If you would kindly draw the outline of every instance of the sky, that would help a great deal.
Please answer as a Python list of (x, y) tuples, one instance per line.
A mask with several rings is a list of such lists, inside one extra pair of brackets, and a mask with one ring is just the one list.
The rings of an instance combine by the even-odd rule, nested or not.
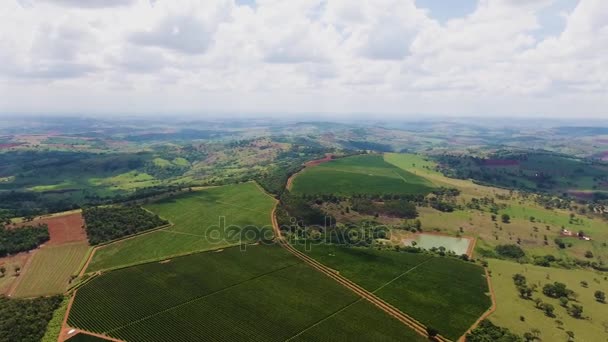
[(103, 114), (275, 115), (288, 117), (317, 112), (342, 118), (358, 114), (372, 118), (411, 118), (431, 116), (466, 116), (608, 118), (608, 0), (201, 0), (0, 0), (0, 115), (19, 113)]

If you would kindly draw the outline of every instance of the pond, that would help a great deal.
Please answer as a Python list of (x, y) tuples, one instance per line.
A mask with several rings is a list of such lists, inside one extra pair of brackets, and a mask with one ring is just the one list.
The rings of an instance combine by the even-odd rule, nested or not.
[(457, 255), (467, 254), (468, 249), (473, 240), (469, 238), (457, 237), (435, 234), (420, 233), (411, 238), (402, 240), (405, 246), (414, 246), (413, 242), (415, 242), (415, 247), (426, 249), (430, 249), (434, 247), (438, 248), (442, 246), (447, 250), (453, 252)]

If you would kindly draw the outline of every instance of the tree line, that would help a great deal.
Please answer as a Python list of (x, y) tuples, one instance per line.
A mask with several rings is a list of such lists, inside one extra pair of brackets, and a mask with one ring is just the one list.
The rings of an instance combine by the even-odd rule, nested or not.
[(86, 230), (90, 244), (94, 245), (137, 233), (157, 227), (168, 224), (168, 221), (162, 219), (157, 215), (149, 212), (138, 206), (110, 206), (106, 207), (93, 207), (84, 209), (83, 214), (86, 224)]
[(8, 255), (31, 250), (36, 248), (50, 239), (48, 228), (47, 224), (41, 224), (34, 226), (27, 226), (9, 229), (5, 227), (0, 226), (0, 258)]

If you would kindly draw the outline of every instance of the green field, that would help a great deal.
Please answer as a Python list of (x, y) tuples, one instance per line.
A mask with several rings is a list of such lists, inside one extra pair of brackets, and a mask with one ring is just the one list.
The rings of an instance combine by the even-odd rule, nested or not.
[[(249, 340), (264, 341), (307, 340), (336, 340), (344, 330), (354, 337), (365, 340), (423, 341), (424, 339), (376, 308), (360, 300), (358, 296), (321, 274), (310, 268), (277, 245), (254, 245), (243, 251), (238, 247), (228, 248), (220, 252), (206, 252), (172, 259), (168, 262), (154, 262), (109, 272), (95, 278), (78, 290), (68, 321), (70, 326), (130, 341), (186, 341)], [(334, 324), (346, 324), (335, 329)], [(382, 323), (382, 329), (376, 328)]]
[(19, 283), (14, 292), (14, 297), (32, 297), (63, 293), (68, 286), (71, 276), (78, 273), (78, 269), (81, 265), (90, 247), (86, 242), (77, 243), (55, 246), (46, 246), (36, 251), (30, 264), (21, 276), (22, 278)]
[(365, 194), (426, 194), (432, 190), (433, 184), (425, 179), (384, 161), (383, 156), (373, 154), (348, 157), (336, 160), (305, 169), (294, 179), (291, 191), (296, 194), (335, 194), (342, 195)]
[[(491, 259), (488, 266), (492, 272), (492, 282), (497, 298), (497, 311), (490, 316), (490, 320), (496, 324), (508, 328), (512, 331), (521, 335), (535, 328), (539, 329), (541, 333), (540, 337), (544, 341), (567, 341), (566, 331), (572, 331), (575, 335), (575, 341), (608, 341), (608, 305), (595, 301), (593, 293), (598, 289), (608, 293), (608, 282), (602, 273), (580, 269), (573, 270), (541, 267), (527, 264), (520, 264), (508, 261)], [(582, 305), (584, 319), (576, 319), (567, 314), (566, 309), (560, 306), (559, 301), (545, 296), (542, 292), (542, 288), (546, 283), (561, 282), (578, 294), (576, 304)], [(521, 299), (512, 278), (517, 272), (527, 277), (527, 284), (537, 284), (539, 288), (532, 297), (554, 305), (556, 318), (547, 317), (544, 312), (536, 308), (533, 300)], [(588, 287), (581, 286), (580, 281), (587, 281)], [(557, 324), (558, 319), (564, 323), (561, 327)], [(524, 316), (524, 321), (520, 320), (520, 316)]]
[(303, 246), (296, 246), (301, 250), (326, 265), (337, 270), (344, 276), (350, 279), (426, 325), (434, 327), (444, 336), (454, 340), (461, 336), (491, 305), (483, 269), (479, 266), (456, 259), (435, 257), (424, 254), (401, 253), (363, 248), (352, 248), (333, 245), (312, 245), (310, 251), (304, 251)]
[(261, 231), (263, 235), (272, 239), (272, 230), (270, 214), (275, 202), (257, 187), (255, 183), (250, 182), (213, 188), (186, 193), (145, 206), (145, 208), (174, 223), (172, 227), (160, 230), (108, 245), (97, 250), (87, 271), (94, 271), (139, 263), (199, 251), (222, 248), (239, 244), (257, 241), (257, 235), (240, 234), (246, 231)]

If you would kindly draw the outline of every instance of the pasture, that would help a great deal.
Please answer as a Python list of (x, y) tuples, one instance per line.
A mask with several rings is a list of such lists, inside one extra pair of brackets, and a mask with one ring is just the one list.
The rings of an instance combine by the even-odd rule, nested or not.
[(32, 297), (63, 293), (67, 289), (71, 277), (77, 273), (90, 247), (86, 242), (77, 242), (73, 243), (54, 246), (53, 245), (45, 246), (36, 251), (32, 256), (29, 264), (21, 275), (17, 285), (13, 292), (13, 296), (18, 297)]
[[(436, 257), (426, 254), (402, 253), (363, 248), (353, 248), (334, 245), (312, 245), (310, 251), (305, 251), (303, 246), (296, 246), (302, 251), (360, 285), (426, 325), (436, 328), (443, 336), (456, 340), (490, 307), (491, 303), (483, 268), (457, 259)], [(446, 316), (446, 312), (452, 313)]]
[[(130, 341), (202, 341), (233, 340), (284, 341), (289, 339), (324, 340), (335, 336), (336, 332), (322, 326), (336, 322), (348, 322), (350, 333), (363, 339), (402, 340), (422, 341), (423, 339), (397, 321), (372, 306), (361, 304), (358, 296), (309, 267), (277, 245), (253, 245), (244, 250), (236, 246), (219, 252), (212, 251), (175, 258), (165, 262), (149, 263), (109, 272), (95, 278), (78, 290), (68, 320), (70, 326)], [(379, 321), (387, 328), (376, 329)]]
[(87, 270), (88, 272), (118, 267), (200, 251), (222, 248), (239, 244), (256, 242), (261, 235), (268, 239), (273, 238), (270, 214), (274, 205), (274, 200), (261, 191), (254, 182), (236, 184), (190, 192), (167, 198), (145, 206), (149, 210), (170, 221), (174, 226), (109, 244), (97, 250)]
[(426, 194), (432, 190), (433, 184), (427, 180), (384, 161), (383, 155), (361, 155), (343, 158), (320, 164), (313, 167), (306, 168), (294, 178), (291, 191), (296, 194), (310, 194), (314, 195), (323, 194), (349, 195), (360, 194)]
[[(520, 335), (535, 328), (540, 329), (540, 338), (544, 341), (567, 341), (566, 331), (572, 331), (575, 335), (575, 341), (604, 341), (608, 339), (608, 333), (606, 329), (608, 322), (606, 315), (608, 304), (599, 303), (594, 298), (594, 292), (598, 289), (608, 293), (608, 282), (605, 275), (597, 272), (579, 269), (567, 269), (549, 268), (500, 260), (491, 259), (488, 264), (492, 274), (492, 282), (497, 298), (497, 310), (489, 318), (493, 323), (507, 328)], [(576, 303), (583, 306), (583, 319), (577, 319), (570, 316), (564, 307), (560, 306), (559, 300), (547, 297), (542, 292), (542, 288), (546, 283), (560, 282), (565, 284), (577, 294)], [(533, 293), (532, 298), (540, 298), (543, 302), (553, 304), (556, 317), (547, 317), (543, 311), (536, 308), (533, 300), (527, 300), (520, 297), (512, 278), (517, 273), (524, 275), (530, 285), (534, 284), (540, 287)], [(588, 283), (587, 287), (581, 286), (581, 280)], [(519, 316), (524, 316), (523, 322)]]

